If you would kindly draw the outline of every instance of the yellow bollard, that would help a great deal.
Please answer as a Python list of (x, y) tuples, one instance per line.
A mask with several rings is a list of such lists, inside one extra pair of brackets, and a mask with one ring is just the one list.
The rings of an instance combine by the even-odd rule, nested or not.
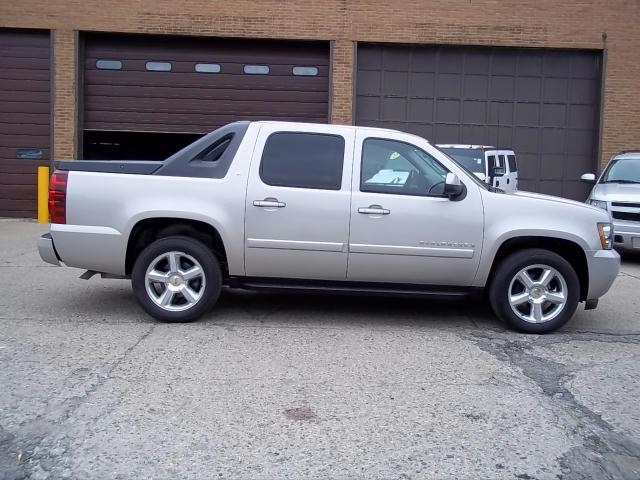
[(45, 166), (38, 166), (38, 197), (37, 201), (38, 207), (38, 223), (49, 223), (48, 199), (49, 179), (49, 167)]

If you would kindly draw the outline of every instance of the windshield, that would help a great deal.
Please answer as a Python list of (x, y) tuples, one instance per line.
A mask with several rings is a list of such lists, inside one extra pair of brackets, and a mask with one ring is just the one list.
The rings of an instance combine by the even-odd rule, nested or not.
[(601, 183), (640, 183), (640, 158), (628, 158), (626, 159), (615, 159), (611, 161), (602, 177)]
[(486, 173), (485, 168), (484, 152), (480, 149), (460, 148), (441, 148), (442, 151), (446, 153), (464, 167), (473, 173)]
[[(482, 181), (470, 170), (456, 158), (454, 157), (446, 151), (447, 149), (440, 148), (436, 146), (432, 146), (435, 148), (448, 158), (467, 172), (469, 172), (469, 177), (472, 181), (485, 190), (500, 193), (504, 193), (504, 191), (498, 188), (492, 186)], [(452, 150), (458, 150), (457, 148)]]

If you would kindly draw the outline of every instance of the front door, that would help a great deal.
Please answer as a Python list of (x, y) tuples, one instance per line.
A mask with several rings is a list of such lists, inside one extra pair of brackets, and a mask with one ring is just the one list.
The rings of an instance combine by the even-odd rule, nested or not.
[(246, 201), (245, 228), (245, 270), (247, 276), (333, 280), (346, 280), (351, 171), (355, 130), (329, 126), (323, 127), (323, 133), (309, 133), (304, 130), (304, 125), (288, 125), (284, 131), (281, 125), (264, 123), (261, 127), (250, 168)]
[[(411, 143), (416, 138), (394, 133), (387, 134), (394, 139), (372, 138), (366, 130), (359, 130), (356, 139), (349, 247), (348, 280), (361, 281), (460, 286), (470, 286), (477, 270), (482, 246), (483, 224), (483, 209), (478, 186), (470, 180), (461, 177), (467, 188), (466, 196), (454, 202), (443, 194), (445, 177), (449, 170), (425, 150), (434, 148), (427, 145), (420, 148)], [(451, 164), (451, 170), (458, 168)]]

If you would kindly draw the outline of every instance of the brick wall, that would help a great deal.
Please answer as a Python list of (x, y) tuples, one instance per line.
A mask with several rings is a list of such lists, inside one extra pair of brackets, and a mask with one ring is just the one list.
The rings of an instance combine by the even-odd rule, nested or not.
[(353, 67), (353, 42), (447, 43), (455, 44), (605, 49), (606, 55), (602, 133), (602, 163), (617, 149), (640, 147), (640, 30), (637, 25), (640, 18), (640, 0), (365, 0), (319, 0), (314, 2), (275, 0), (183, 0), (179, 2), (172, 0), (24, 0), (18, 2), (0, 1), (0, 26), (55, 29), (55, 112), (54, 116), (55, 158), (72, 157), (76, 138), (75, 85), (76, 74), (72, 60), (77, 44), (74, 32), (87, 30), (249, 37), (332, 40), (332, 122), (349, 123), (352, 118)]

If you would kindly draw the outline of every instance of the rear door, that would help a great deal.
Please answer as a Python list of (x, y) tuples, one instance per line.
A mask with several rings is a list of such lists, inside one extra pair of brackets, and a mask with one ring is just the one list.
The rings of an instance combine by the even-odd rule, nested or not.
[(251, 165), (246, 201), (245, 230), (245, 267), (247, 276), (256, 277), (298, 278), (328, 280), (346, 280), (351, 171), (354, 142), (354, 129), (332, 126), (311, 129), (302, 125), (265, 124), (261, 127)]

